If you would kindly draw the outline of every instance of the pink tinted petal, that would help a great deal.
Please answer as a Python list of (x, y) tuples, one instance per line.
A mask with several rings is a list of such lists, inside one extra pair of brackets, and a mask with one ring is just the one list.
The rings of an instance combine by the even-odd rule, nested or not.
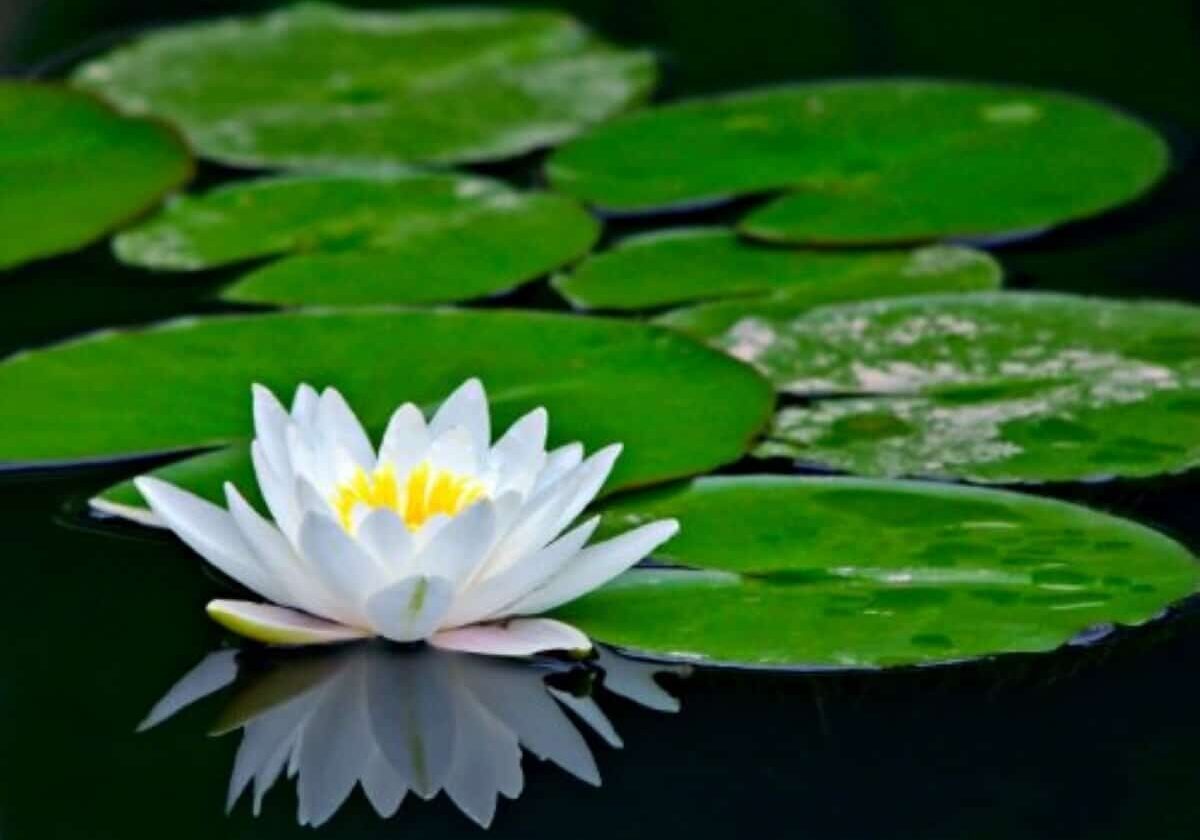
[(538, 618), (534, 619), (515, 619), (503, 623), (474, 625), (441, 631), (433, 635), (429, 642), (435, 647), (467, 653), (498, 656), (521, 657), (554, 650), (586, 651), (591, 649), (591, 642), (582, 632), (571, 626), (553, 619)]

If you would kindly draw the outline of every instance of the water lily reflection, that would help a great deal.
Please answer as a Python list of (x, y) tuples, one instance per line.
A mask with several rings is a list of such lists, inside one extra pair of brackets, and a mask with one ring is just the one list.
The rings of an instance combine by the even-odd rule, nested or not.
[[(469, 817), (486, 828), (494, 816), (499, 795), (515, 799), (523, 790), (522, 749), (554, 763), (582, 781), (599, 786), (600, 776), (592, 753), (574, 720), (581, 721), (612, 747), (621, 747), (621, 740), (591, 695), (593, 669), (552, 661), (519, 662), (427, 649), (410, 651), (365, 643), (335, 652), (279, 656), (259, 661), (231, 649), (211, 654), (187, 674), (156, 704), (140, 728), (152, 728), (193, 702), (236, 683), (234, 694), (218, 723), (217, 732), (244, 731), (231, 776), (227, 806), (231, 809), (248, 788), (257, 815), (265, 793), (284, 775), (297, 781), (299, 823), (316, 827), (331, 818), (358, 785), (381, 817), (393, 816), (409, 792), (425, 800), (443, 792)], [(687, 669), (637, 662), (597, 648), (605, 689), (660, 712), (677, 710), (680, 704), (655, 681), (656, 673), (684, 674)], [(578, 694), (547, 682), (553, 676), (586, 690)]]

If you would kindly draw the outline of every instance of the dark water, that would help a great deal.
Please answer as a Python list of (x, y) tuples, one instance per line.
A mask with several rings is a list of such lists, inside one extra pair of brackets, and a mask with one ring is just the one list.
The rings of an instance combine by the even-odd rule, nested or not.
[[(597, 789), (527, 755), (523, 797), (502, 803), (490, 834), (507, 837), (726, 837), (749, 832), (815, 838), (1193, 838), (1200, 832), (1200, 619), (1193, 609), (1090, 648), (924, 671), (814, 676), (703, 671), (668, 682), (683, 710), (669, 715), (600, 691), (595, 698), (625, 742), (619, 751), (588, 735), (604, 784)], [(223, 806), (239, 738), (207, 736), (226, 703), (211, 699), (144, 735), (133, 730), (173, 681), (225, 641), (201, 610), (220, 585), (172, 541), (132, 529), (98, 529), (79, 514), (78, 502), (130, 471), (112, 467), (0, 478), (0, 546), (6, 571), (0, 590), (0, 836), (5, 838), (280, 837), (297, 835), (295, 785), (281, 782), (268, 796), (257, 820), (244, 798), (227, 818)], [(1194, 153), (1200, 122), (1200, 13), (1189, 2), (1091, 3), (818, 0), (703, 4), (681, 0), (594, 2), (561, 3), (614, 39), (658, 48), (665, 68), (664, 94), (676, 96), (782, 80), (869, 74), (924, 74), (1048, 85), (1107, 99), (1151, 119), (1174, 144), (1176, 171), (1149, 200), (1105, 217), (999, 250), (1013, 286), (1123, 296), (1200, 299), (1200, 172)], [(221, 276), (157, 277), (117, 268), (102, 246), (3, 277), (0, 354), (53, 341), (84, 330), (223, 308), (209, 299)], [(12, 73), (61, 73), (75, 56), (144, 25), (270, 3), (0, 0), (0, 66)], [(1125, 482), (1045, 491), (1148, 522), (1199, 548), (1197, 474), (1156, 482)], [(411, 795), (395, 818), (382, 822), (358, 792), (321, 832), (331, 836), (479, 837), (481, 832), (444, 797), (424, 804)], [(260, 711), (281, 699), (254, 673), (239, 701)], [(575, 672), (551, 678), (565, 692), (584, 696), (596, 676)], [(555, 307), (553, 296), (536, 286), (511, 303)], [(501, 172), (523, 182), (534, 176), (536, 160)]]

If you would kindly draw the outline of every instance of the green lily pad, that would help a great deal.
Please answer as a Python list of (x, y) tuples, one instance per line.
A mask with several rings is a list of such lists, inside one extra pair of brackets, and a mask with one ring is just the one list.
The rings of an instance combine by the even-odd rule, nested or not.
[(88, 95), (48, 85), (0, 81), (0, 230), (0, 268), (8, 268), (27, 261), (80, 248), (140, 214), (192, 176), (192, 162), (186, 147), (170, 130), (152, 121), (124, 118)]
[(616, 529), (667, 515), (681, 520), (681, 533), (656, 552), (656, 558), (688, 568), (639, 569), (555, 613), (597, 639), (646, 654), (742, 665), (863, 668), (946, 662), (1001, 653), (1049, 651), (1100, 625), (1143, 623), (1200, 587), (1200, 565), (1183, 546), (1141, 525), (1063, 502), (1000, 491), (881, 480), (762, 476), (698, 479), (682, 485), (625, 497), (608, 506), (604, 527)]
[(907, 294), (996, 289), (1003, 278), (999, 264), (984, 252), (957, 246), (931, 246), (909, 250), (859, 251), (797, 250), (757, 246), (741, 239), (730, 229), (709, 227), (668, 230), (630, 237), (611, 250), (590, 256), (570, 274), (556, 277), (553, 286), (579, 309), (640, 310), (699, 300), (768, 295), (812, 306), (830, 303)]
[(752, 213), (741, 223), (742, 232), (768, 240), (801, 243), (874, 243), (991, 235), (1039, 229), (1092, 215), (1138, 197), (1163, 175), (1169, 158), (1164, 142), (1145, 125), (1105, 106), (1065, 94), (1014, 87), (920, 80), (865, 80), (792, 85), (670, 105), (617, 118), (555, 152), (546, 171), (556, 188), (610, 211), (636, 212), (707, 203), (755, 193), (786, 191), (784, 195)]
[(1181, 304), (1114, 301), (1054, 294), (980, 293), (904, 298), (789, 312), (780, 309), (758, 312), (748, 304), (736, 322), (692, 323), (692, 334), (706, 334), (714, 344), (761, 369), (784, 394), (817, 397), (810, 404), (783, 408), (758, 455), (791, 457), (820, 466), (868, 475), (913, 475), (951, 477), (983, 482), (1062, 481), (1178, 472), (1200, 463), (1200, 308)]
[(223, 293), (227, 299), (260, 303), (340, 305), (443, 302), (467, 299), (505, 290), (541, 275), (587, 253), (599, 235), (599, 224), (575, 201), (547, 193), (520, 193), (496, 181), (464, 175), (326, 175), (275, 177), (221, 186), (203, 195), (178, 197), (154, 218), (114, 239), (115, 253), (126, 263), (157, 269), (198, 271), (257, 258), (291, 255), (248, 274)]
[(482, 161), (509, 157), (560, 142), (588, 126), (643, 100), (654, 86), (655, 66), (648, 52), (619, 50), (597, 40), (569, 16), (547, 12), (468, 9), (395, 13), (347, 10), (324, 4), (301, 4), (263, 16), (197, 23), (153, 32), (80, 67), (73, 82), (105, 97), (126, 112), (155, 114), (179, 126), (201, 156), (238, 166), (300, 168)]
[(627, 446), (612, 479), (612, 487), (636, 485), (702, 472), (740, 457), (767, 420), (773, 399), (769, 385), (750, 369), (688, 339), (654, 327), (613, 321), (520, 312), (441, 311), (358, 309), (178, 320), (136, 332), (99, 334), (50, 349), (18, 355), (0, 365), (0, 389), (21, 397), (0, 403), (0, 463), (45, 465), (174, 451), (246, 441), (252, 432), (249, 385), (259, 381), (285, 397), (301, 382), (339, 387), (369, 429), (379, 433), (397, 404), (409, 400), (432, 407), (469, 376), (480, 376), (489, 390), (498, 427), (541, 404), (550, 411), (553, 441), (581, 440), (590, 448), (618, 440)]

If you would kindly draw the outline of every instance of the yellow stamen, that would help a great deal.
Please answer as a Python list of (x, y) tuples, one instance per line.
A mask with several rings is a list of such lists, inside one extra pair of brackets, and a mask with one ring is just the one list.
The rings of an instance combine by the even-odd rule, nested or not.
[(412, 532), (420, 529), (430, 517), (440, 514), (455, 516), (483, 496), (486, 488), (476, 479), (432, 466), (428, 461), (423, 461), (411, 470), (403, 481), (398, 480), (393, 467), (389, 463), (368, 474), (360, 466), (349, 479), (340, 483), (333, 495), (332, 504), (343, 527), (348, 531), (353, 529), (354, 509), (361, 504), (371, 508), (386, 508), (394, 511)]

